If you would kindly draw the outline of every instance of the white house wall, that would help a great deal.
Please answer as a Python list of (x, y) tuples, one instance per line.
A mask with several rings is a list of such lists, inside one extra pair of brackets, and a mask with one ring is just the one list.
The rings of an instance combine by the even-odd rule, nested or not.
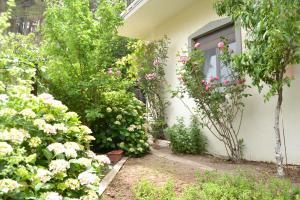
[[(171, 43), (169, 49), (169, 55), (168, 65), (166, 68), (166, 78), (168, 82), (172, 87), (176, 87), (179, 83), (176, 76), (176, 70), (179, 66), (177, 60), (176, 54), (183, 49), (187, 49), (188, 37), (200, 28), (212, 21), (219, 19), (214, 10), (213, 5), (211, 0), (201, 0), (194, 3), (178, 15), (168, 19), (163, 23), (156, 27), (153, 32), (149, 32), (144, 36), (149, 40), (157, 39), (165, 35), (169, 36)], [(273, 98), (270, 102), (264, 103), (263, 95), (258, 93), (256, 88), (252, 88), (249, 92), (253, 95), (246, 100), (246, 104), (243, 122), (240, 133), (245, 142), (245, 149), (244, 156), (246, 159), (258, 161), (274, 161), (274, 152), (275, 140), (273, 128), (275, 101)], [(284, 117), (284, 123), (286, 138), (288, 158), (288, 162), (294, 164), (300, 164), (300, 87), (300, 71), (299, 66), (294, 66), (294, 72), (295, 80), (290, 88), (285, 90), (284, 95), (284, 103), (283, 107)], [(167, 110), (168, 124), (171, 125), (175, 123), (177, 117), (184, 117), (186, 122), (189, 123), (190, 113), (181, 101), (177, 99), (170, 99), (171, 104)], [(209, 131), (204, 130), (209, 140), (208, 151), (213, 154), (226, 155), (225, 150), (223, 146)], [(186, 101), (191, 108), (194, 105), (192, 99), (186, 99)], [(162, 10), (159, 12), (165, 12)]]

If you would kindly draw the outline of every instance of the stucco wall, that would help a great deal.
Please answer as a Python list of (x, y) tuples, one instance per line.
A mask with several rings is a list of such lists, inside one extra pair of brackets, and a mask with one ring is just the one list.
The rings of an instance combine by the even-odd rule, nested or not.
[[(263, 95), (258, 93), (255, 87), (249, 90), (253, 96), (246, 99), (246, 104), (243, 122), (241, 129), (240, 136), (245, 140), (245, 149), (244, 156), (246, 159), (260, 161), (274, 161), (274, 149), (275, 143), (273, 127), (274, 117), (275, 100), (273, 98), (270, 102), (264, 103)], [(143, 37), (149, 40), (160, 38), (165, 34), (170, 38), (171, 42), (169, 50), (169, 56), (168, 65), (166, 69), (166, 76), (168, 83), (175, 87), (179, 82), (176, 76), (176, 70), (179, 66), (177, 60), (176, 54), (183, 49), (187, 49), (188, 37), (193, 33), (208, 23), (219, 18), (214, 11), (211, 0), (197, 1), (190, 7), (182, 11), (180, 15), (175, 16), (156, 27), (154, 31), (149, 33)], [(300, 164), (300, 101), (300, 91), (299, 87), (300, 83), (300, 71), (299, 66), (294, 66), (294, 72), (295, 80), (290, 88), (286, 89), (284, 93), (284, 123), (286, 138), (288, 157), (288, 163)], [(181, 116), (185, 118), (186, 123), (189, 123), (190, 113), (179, 99), (170, 99), (171, 103), (167, 111), (168, 122), (169, 126), (176, 122), (176, 118)], [(209, 145), (208, 149), (210, 153), (221, 155), (225, 155), (225, 150), (222, 144), (206, 130), (205, 133), (209, 140)], [(191, 108), (193, 105), (193, 101), (189, 99), (185, 100)]]

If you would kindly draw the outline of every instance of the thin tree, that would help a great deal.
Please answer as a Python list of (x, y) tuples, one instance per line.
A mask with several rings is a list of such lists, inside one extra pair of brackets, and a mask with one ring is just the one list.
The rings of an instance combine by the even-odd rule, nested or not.
[(285, 85), (290, 86), (292, 79), (285, 75), (286, 71), (288, 65), (299, 63), (300, 31), (300, 0), (218, 0), (215, 5), (218, 14), (230, 16), (235, 23), (240, 23), (247, 33), (245, 44), (246, 51), (240, 55), (234, 56), (234, 68), (249, 75), (252, 80), (253, 85), (257, 86), (260, 92), (265, 85), (269, 89), (265, 96), (265, 100), (269, 101), (272, 96), (277, 96), (277, 103), (275, 111), (275, 121), (274, 126), (276, 142), (275, 152), (276, 156), (277, 172), (278, 176), (283, 177), (284, 173), (282, 146), (282, 141), (280, 127), (280, 119), (283, 100), (283, 90)]

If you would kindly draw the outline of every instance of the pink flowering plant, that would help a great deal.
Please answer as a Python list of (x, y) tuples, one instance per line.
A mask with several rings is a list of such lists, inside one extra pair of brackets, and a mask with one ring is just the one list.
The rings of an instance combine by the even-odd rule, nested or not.
[[(239, 136), (239, 131), (241, 126), (244, 104), (243, 99), (249, 95), (245, 93), (246, 87), (244, 77), (237, 73), (235, 73), (232, 68), (229, 77), (223, 77), (223, 81), (220, 76), (210, 77), (205, 77), (204, 73), (203, 73), (205, 60), (204, 57), (204, 52), (199, 48), (201, 44), (196, 44), (194, 49), (186, 56), (181, 55), (179, 61), (182, 65), (178, 73), (178, 78), (181, 84), (176, 91), (174, 91), (173, 95), (183, 97), (187, 95), (195, 100), (196, 104), (196, 111), (199, 117), (201, 125), (209, 129), (211, 133), (223, 143), (226, 149), (229, 158), (234, 161), (239, 161), (242, 157), (243, 140)], [(220, 57), (222, 64), (230, 68), (232, 52), (225, 40), (217, 45), (222, 53)], [(182, 52), (185, 54), (188, 52)]]
[[(18, 36), (11, 34), (7, 36), (1, 35), (0, 40), (0, 123), (0, 199), (28, 199), (51, 200), (72, 200), (76, 199), (85, 200), (89, 199), (96, 200), (100, 199), (98, 192), (98, 187), (101, 179), (109, 168), (110, 160), (104, 155), (97, 155), (88, 149), (91, 141), (95, 139), (91, 134), (91, 130), (80, 122), (79, 117), (76, 113), (69, 111), (67, 107), (57, 100), (51, 95), (46, 93), (36, 96), (31, 94), (33, 81), (32, 81), (35, 74), (35, 63), (38, 62), (38, 52), (36, 47), (32, 45), (31, 37), (23, 36)], [(3, 20), (0, 16), (0, 25)]]
[(147, 102), (147, 106), (148, 122), (150, 125), (150, 133), (156, 138), (161, 138), (164, 136), (163, 131), (166, 125), (165, 110), (168, 103), (165, 99), (162, 94), (165, 85), (166, 85), (164, 68), (166, 65), (168, 46), (168, 40), (169, 39), (166, 38), (156, 41), (149, 42), (139, 41), (132, 45), (133, 53), (125, 58), (128, 63), (130, 64), (133, 77), (135, 77), (137, 81), (137, 85), (143, 92), (145, 96)]

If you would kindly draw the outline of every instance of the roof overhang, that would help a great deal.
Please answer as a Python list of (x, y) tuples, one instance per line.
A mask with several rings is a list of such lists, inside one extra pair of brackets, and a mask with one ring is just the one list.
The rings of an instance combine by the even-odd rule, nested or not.
[(122, 15), (124, 19), (124, 24), (119, 29), (119, 34), (123, 36), (127, 36), (127, 37), (144, 39), (144, 37), (150, 33), (153, 29), (167, 20), (172, 17), (177, 15), (179, 12), (183, 10), (197, 0), (135, 0), (126, 10)]

